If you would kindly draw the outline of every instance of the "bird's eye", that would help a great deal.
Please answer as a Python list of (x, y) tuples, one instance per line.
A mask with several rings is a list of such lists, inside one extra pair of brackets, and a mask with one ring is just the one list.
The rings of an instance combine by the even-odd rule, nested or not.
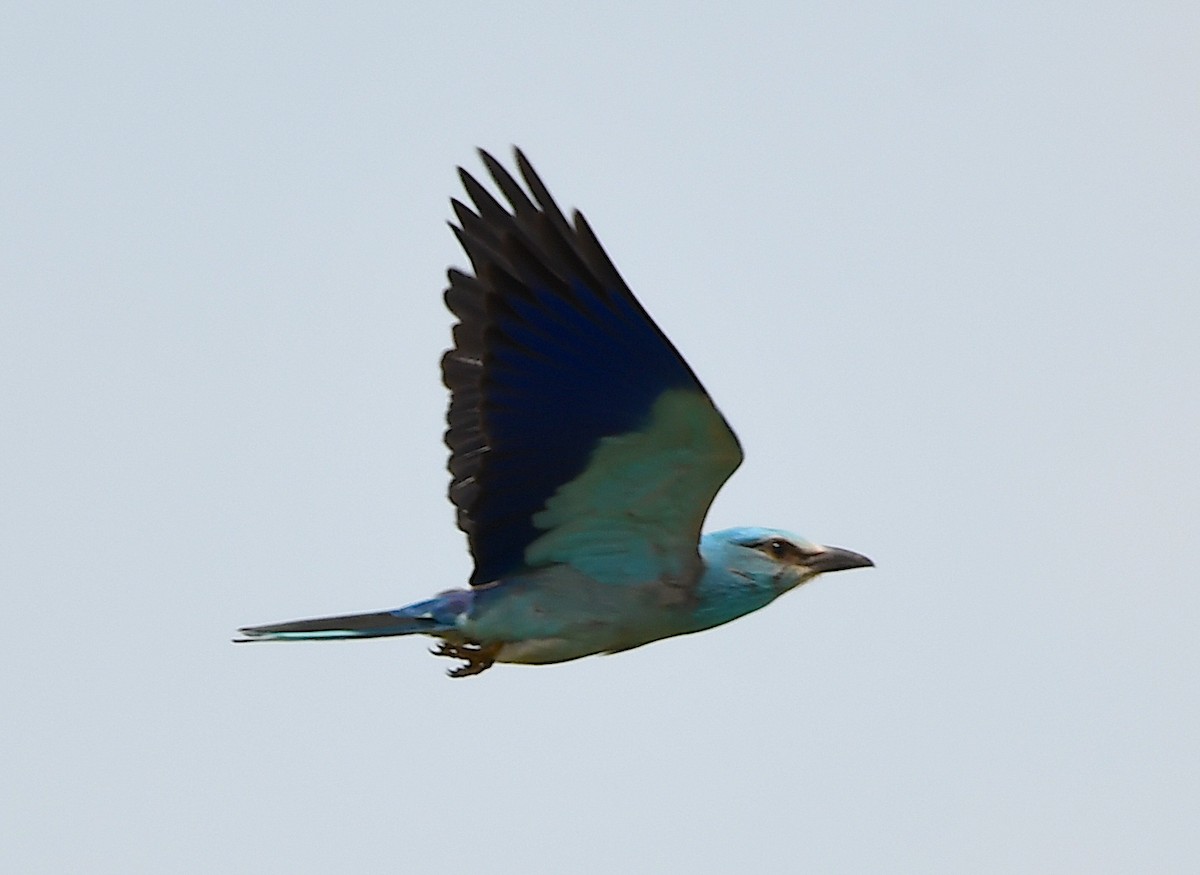
[(782, 560), (790, 556), (794, 551), (793, 545), (781, 539), (771, 539), (764, 544), (766, 551), (774, 558)]

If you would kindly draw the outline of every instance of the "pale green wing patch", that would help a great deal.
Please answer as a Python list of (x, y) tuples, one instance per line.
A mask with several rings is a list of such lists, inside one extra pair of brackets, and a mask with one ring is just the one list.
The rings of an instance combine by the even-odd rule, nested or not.
[(532, 521), (544, 533), (527, 547), (525, 557), (528, 566), (568, 564), (599, 581), (616, 584), (644, 582), (665, 575), (678, 575), (697, 561), (697, 545), (703, 520), (715, 495), (743, 459), (737, 439), (707, 396), (690, 390), (672, 390), (663, 394), (654, 405), (644, 427), (639, 431), (601, 438), (583, 473), (559, 488)]

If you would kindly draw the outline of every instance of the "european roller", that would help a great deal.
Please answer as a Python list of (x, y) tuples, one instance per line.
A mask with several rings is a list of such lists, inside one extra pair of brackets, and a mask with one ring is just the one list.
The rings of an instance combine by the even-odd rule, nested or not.
[(475, 563), (469, 585), (393, 610), (245, 627), (240, 640), (358, 639), (419, 634), (441, 639), (432, 653), (463, 661), (448, 673), (453, 677), (475, 675), (499, 663), (548, 664), (628, 650), (660, 639), (707, 630), (755, 611), (821, 574), (873, 565), (859, 552), (816, 544), (778, 528), (738, 527), (701, 535), (701, 527), (714, 496), (744, 458), (737, 438), (684, 359), (635, 298), (579, 211), (569, 223), (524, 155), (516, 149), (515, 160), (524, 186), (487, 152), (479, 153), (506, 205), (460, 167), (459, 175), (472, 205), (451, 200), (458, 225), (451, 225), (469, 260), (471, 271), (449, 269), (445, 301), (455, 318), (452, 347), (441, 360), (442, 376), (451, 394), (448, 412), (449, 494)]

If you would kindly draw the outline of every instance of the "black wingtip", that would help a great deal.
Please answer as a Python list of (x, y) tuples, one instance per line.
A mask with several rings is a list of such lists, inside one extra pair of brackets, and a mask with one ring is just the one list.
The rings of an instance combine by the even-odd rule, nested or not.
[(482, 147), (478, 147), (477, 152), (481, 160), (490, 172), (494, 172), (493, 168), (500, 168), (503, 173), (501, 163), (488, 151)]
[(533, 169), (532, 164), (523, 150), (519, 147), (515, 145), (513, 147), (514, 157), (518, 168), (524, 178), (528, 179), (532, 176), (536, 178), (537, 174)]

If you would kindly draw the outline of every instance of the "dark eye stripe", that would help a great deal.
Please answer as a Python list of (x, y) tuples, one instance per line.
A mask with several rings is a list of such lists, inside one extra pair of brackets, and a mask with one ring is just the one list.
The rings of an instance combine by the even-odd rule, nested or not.
[(807, 553), (791, 542), (780, 538), (770, 538), (753, 545), (757, 549), (778, 560), (782, 561), (797, 562), (807, 557)]

